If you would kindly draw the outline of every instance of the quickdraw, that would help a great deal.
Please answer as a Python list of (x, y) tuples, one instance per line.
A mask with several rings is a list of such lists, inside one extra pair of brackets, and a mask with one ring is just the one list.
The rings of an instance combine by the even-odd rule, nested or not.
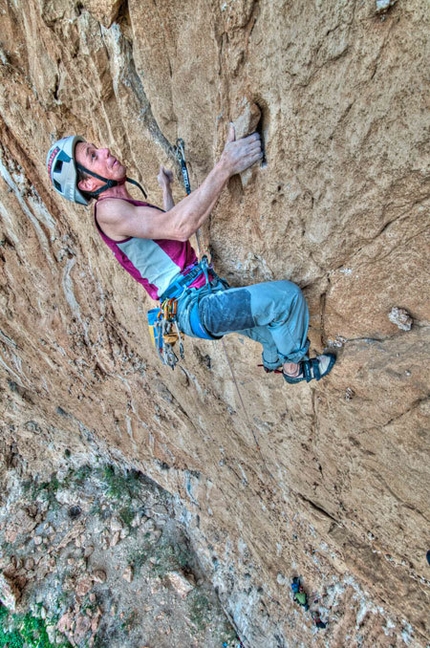
[(183, 139), (179, 138), (176, 141), (176, 145), (174, 149), (175, 156), (176, 156), (179, 162), (183, 179), (184, 185), (187, 195), (191, 194), (191, 187), (185, 156), (185, 144)]
[[(183, 180), (185, 190), (188, 196), (191, 192), (191, 186), (185, 155), (185, 144), (183, 139), (179, 138), (176, 140), (176, 144), (173, 150), (174, 154), (179, 163)], [(197, 250), (199, 258), (203, 255), (201, 253), (201, 249), (200, 234), (198, 229), (195, 234), (197, 246)]]
[(148, 311), (148, 324), (151, 338), (159, 356), (163, 364), (167, 365), (174, 369), (179, 360), (173, 348), (176, 343), (179, 342), (179, 355), (182, 360), (184, 357), (184, 348), (181, 334), (177, 322), (177, 299), (168, 299), (163, 302), (159, 308), (155, 308)]

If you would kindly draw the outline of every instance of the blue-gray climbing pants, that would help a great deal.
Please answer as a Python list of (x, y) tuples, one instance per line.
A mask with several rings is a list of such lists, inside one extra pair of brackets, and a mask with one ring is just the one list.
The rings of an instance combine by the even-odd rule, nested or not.
[(201, 324), (213, 337), (220, 337), (235, 332), (260, 342), (263, 348), (262, 358), (264, 366), (269, 369), (275, 369), (285, 362), (298, 362), (306, 356), (309, 345), (307, 338), (309, 315), (307, 304), (299, 287), (290, 281), (276, 281), (257, 284), (245, 287), (231, 288), (221, 279), (215, 278), (211, 283), (197, 290), (189, 289), (178, 299), (178, 322), (180, 330), (187, 335), (195, 337), (190, 325), (189, 316), (192, 306), (198, 301)]

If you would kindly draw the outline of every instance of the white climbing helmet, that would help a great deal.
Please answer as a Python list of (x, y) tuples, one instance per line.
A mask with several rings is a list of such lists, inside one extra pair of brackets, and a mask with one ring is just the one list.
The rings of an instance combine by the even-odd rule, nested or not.
[(52, 183), (57, 192), (68, 200), (85, 205), (90, 203), (79, 190), (77, 186), (78, 178), (75, 156), (75, 147), (78, 142), (85, 142), (86, 140), (80, 136), (70, 136), (58, 140), (50, 149), (47, 155), (46, 162), (48, 173)]

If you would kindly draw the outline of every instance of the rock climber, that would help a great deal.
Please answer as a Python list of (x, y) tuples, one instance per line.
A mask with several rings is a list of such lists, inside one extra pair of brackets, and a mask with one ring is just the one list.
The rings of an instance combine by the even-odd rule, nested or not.
[(319, 629), (324, 629), (327, 627), (327, 623), (322, 621), (319, 612), (315, 611), (314, 610), (311, 614), (314, 625)]
[(309, 319), (308, 307), (299, 287), (288, 280), (267, 282), (249, 286), (232, 288), (211, 269), (199, 261), (188, 239), (205, 223), (230, 178), (262, 160), (263, 155), (260, 137), (257, 132), (236, 141), (234, 127), (231, 123), (224, 149), (218, 161), (199, 187), (175, 205), (172, 194), (173, 173), (161, 165), (158, 177), (163, 196), (163, 209), (132, 198), (125, 185), (126, 181), (137, 183), (126, 176), (126, 167), (106, 148), (99, 148), (78, 135), (59, 139), (49, 150), (46, 161), (49, 175), (54, 187), (63, 197), (86, 206), (94, 199), (94, 215), (96, 228), (119, 262), (146, 290), (153, 300), (175, 299), (177, 324), (181, 332), (192, 337), (218, 339), (231, 332), (237, 332), (261, 343), (263, 366), (267, 372), (282, 369), (284, 379), (289, 383), (321, 379), (329, 373), (337, 357), (328, 353), (308, 359), (309, 342), (307, 338)]
[(305, 611), (309, 610), (308, 598), (306, 593), (298, 577), (294, 577), (291, 584), (291, 589), (294, 595), (292, 599), (300, 605), (304, 607)]

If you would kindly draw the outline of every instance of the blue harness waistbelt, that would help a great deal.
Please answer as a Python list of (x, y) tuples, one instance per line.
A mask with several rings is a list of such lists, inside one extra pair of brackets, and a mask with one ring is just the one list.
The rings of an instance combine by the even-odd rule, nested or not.
[[(210, 284), (210, 281), (216, 278), (217, 276), (208, 263), (207, 257), (205, 255), (200, 262), (196, 263), (186, 275), (181, 276), (169, 285), (159, 299), (162, 306), (168, 300), (177, 300), (181, 298), (189, 286), (198, 278), (204, 274), (206, 281), (206, 285)], [(197, 299), (190, 312), (190, 317), (189, 321), (192, 331), (196, 337), (212, 340), (220, 338), (211, 335), (204, 327), (200, 319)]]
[(168, 299), (178, 299), (193, 282), (202, 275), (204, 275), (206, 279), (206, 283), (209, 283), (210, 278), (214, 278), (215, 274), (208, 264), (207, 258), (205, 255), (199, 263), (195, 264), (187, 274), (181, 276), (169, 285), (162, 295), (159, 298), (161, 303)]

